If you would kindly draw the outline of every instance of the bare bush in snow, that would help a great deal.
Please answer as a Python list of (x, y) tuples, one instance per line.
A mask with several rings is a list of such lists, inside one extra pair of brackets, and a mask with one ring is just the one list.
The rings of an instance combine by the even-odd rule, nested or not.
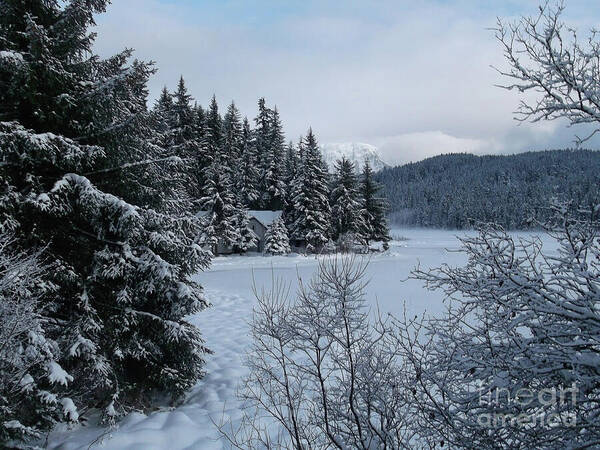
[(432, 270), (416, 270), (413, 275), (426, 283), (429, 288), (443, 290), (450, 302), (447, 315), (418, 324), (397, 323), (397, 336), (404, 350), (404, 358), (413, 366), (409, 372), (414, 381), (414, 388), (410, 390), (419, 413), (414, 420), (421, 436), (428, 436), (432, 441), (462, 448), (589, 448), (600, 445), (600, 248), (598, 221), (578, 218), (562, 207), (556, 207), (557, 221), (547, 230), (558, 249), (543, 248), (539, 238), (516, 239), (497, 226), (484, 226), (477, 236), (460, 239), (468, 260), (464, 267), (456, 268), (445, 266)]
[(235, 448), (347, 449), (396, 448), (409, 446), (413, 438), (408, 411), (411, 407), (401, 381), (404, 375), (399, 359), (400, 345), (392, 335), (389, 323), (381, 318), (371, 322), (364, 298), (366, 263), (353, 257), (340, 259), (329, 258), (321, 261), (316, 277), (306, 285), (302, 283), (295, 299), (291, 302), (286, 285), (277, 282), (271, 291), (257, 293), (258, 302), (251, 324), (253, 343), (247, 358), (250, 373), (244, 380), (240, 394), (246, 405), (240, 427), (225, 423), (220, 424), (221, 431)]
[(53, 288), (42, 281), (43, 267), (38, 260), (38, 254), (25, 254), (13, 251), (11, 247), (12, 241), (5, 235), (0, 235), (0, 443), (9, 447), (16, 446), (18, 441), (40, 436), (41, 431), (53, 424), (55, 420), (77, 420), (78, 414), (70, 398), (60, 398), (54, 391), (54, 386), (66, 386), (72, 379), (55, 361), (58, 350), (56, 343), (46, 337), (43, 325), (44, 319), (41, 314), (41, 307), (38, 302), (42, 291)]

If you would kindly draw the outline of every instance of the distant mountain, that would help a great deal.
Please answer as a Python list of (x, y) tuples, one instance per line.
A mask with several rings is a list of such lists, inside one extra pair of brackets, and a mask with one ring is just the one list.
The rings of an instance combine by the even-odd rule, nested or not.
[(327, 143), (320, 146), (324, 159), (331, 171), (335, 162), (344, 156), (356, 164), (358, 170), (362, 169), (365, 160), (368, 160), (374, 171), (379, 171), (390, 166), (382, 160), (376, 147), (365, 143)]
[(471, 227), (475, 222), (495, 222), (509, 229), (523, 229), (536, 227), (537, 221), (546, 221), (550, 213), (549, 206), (552, 200), (571, 201), (585, 209), (593, 209), (600, 204), (600, 152), (587, 150), (552, 150), (511, 155), (477, 156), (469, 154), (453, 154), (437, 156), (418, 162), (383, 170), (376, 174), (376, 178), (384, 187), (383, 191), (390, 204), (390, 220), (398, 225), (434, 227), (458, 229)]

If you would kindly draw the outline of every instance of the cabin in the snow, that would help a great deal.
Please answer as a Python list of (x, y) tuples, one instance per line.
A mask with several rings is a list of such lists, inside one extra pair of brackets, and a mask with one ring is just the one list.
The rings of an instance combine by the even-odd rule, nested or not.
[(253, 249), (251, 251), (263, 252), (265, 244), (265, 236), (267, 229), (270, 225), (281, 217), (282, 213), (280, 210), (276, 211), (250, 210), (248, 212), (250, 219), (249, 225), (258, 238), (257, 246)]
[[(256, 246), (249, 249), (249, 251), (258, 252), (263, 252), (265, 244), (265, 235), (268, 227), (274, 222), (281, 217), (283, 211), (248, 210), (249, 220), (249, 227), (257, 237), (257, 242)], [(210, 250), (216, 255), (223, 255), (232, 254), (236, 252), (234, 248), (221, 242), (220, 242)], [(198, 216), (203, 216), (208, 213), (204, 211), (199, 211)]]

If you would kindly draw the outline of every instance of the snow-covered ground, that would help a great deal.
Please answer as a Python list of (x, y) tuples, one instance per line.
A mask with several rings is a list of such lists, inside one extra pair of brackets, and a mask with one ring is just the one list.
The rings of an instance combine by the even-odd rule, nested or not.
[[(254, 301), (252, 286), (269, 288), (273, 276), (282, 277), (296, 287), (298, 275), (306, 280), (314, 274), (317, 264), (317, 258), (298, 255), (274, 257), (254, 256), (215, 257), (210, 270), (197, 275), (197, 280), (204, 286), (206, 294), (213, 306), (190, 319), (200, 328), (214, 354), (208, 356), (206, 367), (207, 375), (187, 396), (181, 405), (175, 408), (164, 408), (148, 414), (132, 413), (119, 423), (118, 427), (111, 430), (95, 426), (80, 426), (71, 430), (63, 428), (53, 432), (48, 438), (48, 449), (80, 449), (95, 448), (120, 449), (217, 449), (226, 448), (212, 422), (220, 422), (224, 414), (235, 422), (239, 415), (239, 405), (235, 397), (237, 381), (246, 373), (242, 360), (248, 342), (247, 321), (250, 317)], [(406, 238), (394, 240), (388, 252), (372, 256), (368, 271), (369, 278), (368, 299), (373, 306), (378, 305), (381, 311), (401, 315), (405, 304), (408, 313), (418, 314), (425, 312), (435, 315), (444, 309), (441, 293), (426, 291), (418, 280), (405, 280), (417, 263), (424, 267), (434, 267), (442, 264), (459, 265), (464, 262), (464, 255), (452, 251), (460, 247), (455, 235), (466, 233), (429, 230), (393, 230), (392, 236)]]

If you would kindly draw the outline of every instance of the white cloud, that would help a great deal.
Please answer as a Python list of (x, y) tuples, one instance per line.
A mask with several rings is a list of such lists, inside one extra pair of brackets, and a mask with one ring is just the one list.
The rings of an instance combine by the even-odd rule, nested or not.
[(450, 135), (440, 131), (427, 131), (423, 132), (410, 133), (382, 138), (378, 140), (377, 144), (380, 153), (383, 159), (390, 164), (394, 165), (402, 163), (418, 161), (424, 158), (430, 157), (441, 154), (466, 152), (471, 153), (489, 153), (496, 152), (497, 144), (480, 139), (462, 138)]
[[(99, 18), (97, 49), (106, 56), (128, 46), (135, 47), (137, 58), (156, 60), (159, 72), (149, 84), (154, 97), (165, 83), (173, 89), (180, 74), (184, 74), (192, 95), (205, 105), (214, 92), (222, 108), (233, 99), (250, 118), (255, 114), (257, 100), (261, 95), (280, 109), (288, 137), (294, 140), (311, 125), (322, 142), (343, 141), (383, 142), (386, 136), (397, 136), (385, 145), (385, 152), (398, 159), (419, 159), (431, 154), (458, 151), (491, 152), (527, 150), (532, 146), (553, 147), (552, 143), (571, 142), (565, 137), (574, 133), (552, 125), (545, 126), (525, 124), (518, 128), (512, 117), (519, 99), (518, 94), (493, 87), (503, 81), (489, 65), (503, 65), (502, 53), (489, 28), (494, 25), (496, 14), (507, 14), (518, 2), (484, 5), (480, 2), (459, 0), (451, 4), (428, 0), (416, 3), (398, 0), (375, 2), (350, 1), (340, 10), (339, 3), (326, 0), (302, 2), (304, 7), (299, 14), (284, 14), (275, 18), (234, 17), (234, 13), (246, 14), (245, 4), (238, 2), (205, 2), (213, 8), (224, 8), (220, 15), (205, 15), (202, 4), (191, 2), (163, 3), (158, 0), (120, 0), (111, 5), (107, 14)], [(529, 1), (518, 6), (532, 13), (537, 2)], [(560, 128), (562, 141), (554, 139)], [(585, 0), (572, 0), (578, 5)], [(280, 7), (279, 3), (265, 2)]]

